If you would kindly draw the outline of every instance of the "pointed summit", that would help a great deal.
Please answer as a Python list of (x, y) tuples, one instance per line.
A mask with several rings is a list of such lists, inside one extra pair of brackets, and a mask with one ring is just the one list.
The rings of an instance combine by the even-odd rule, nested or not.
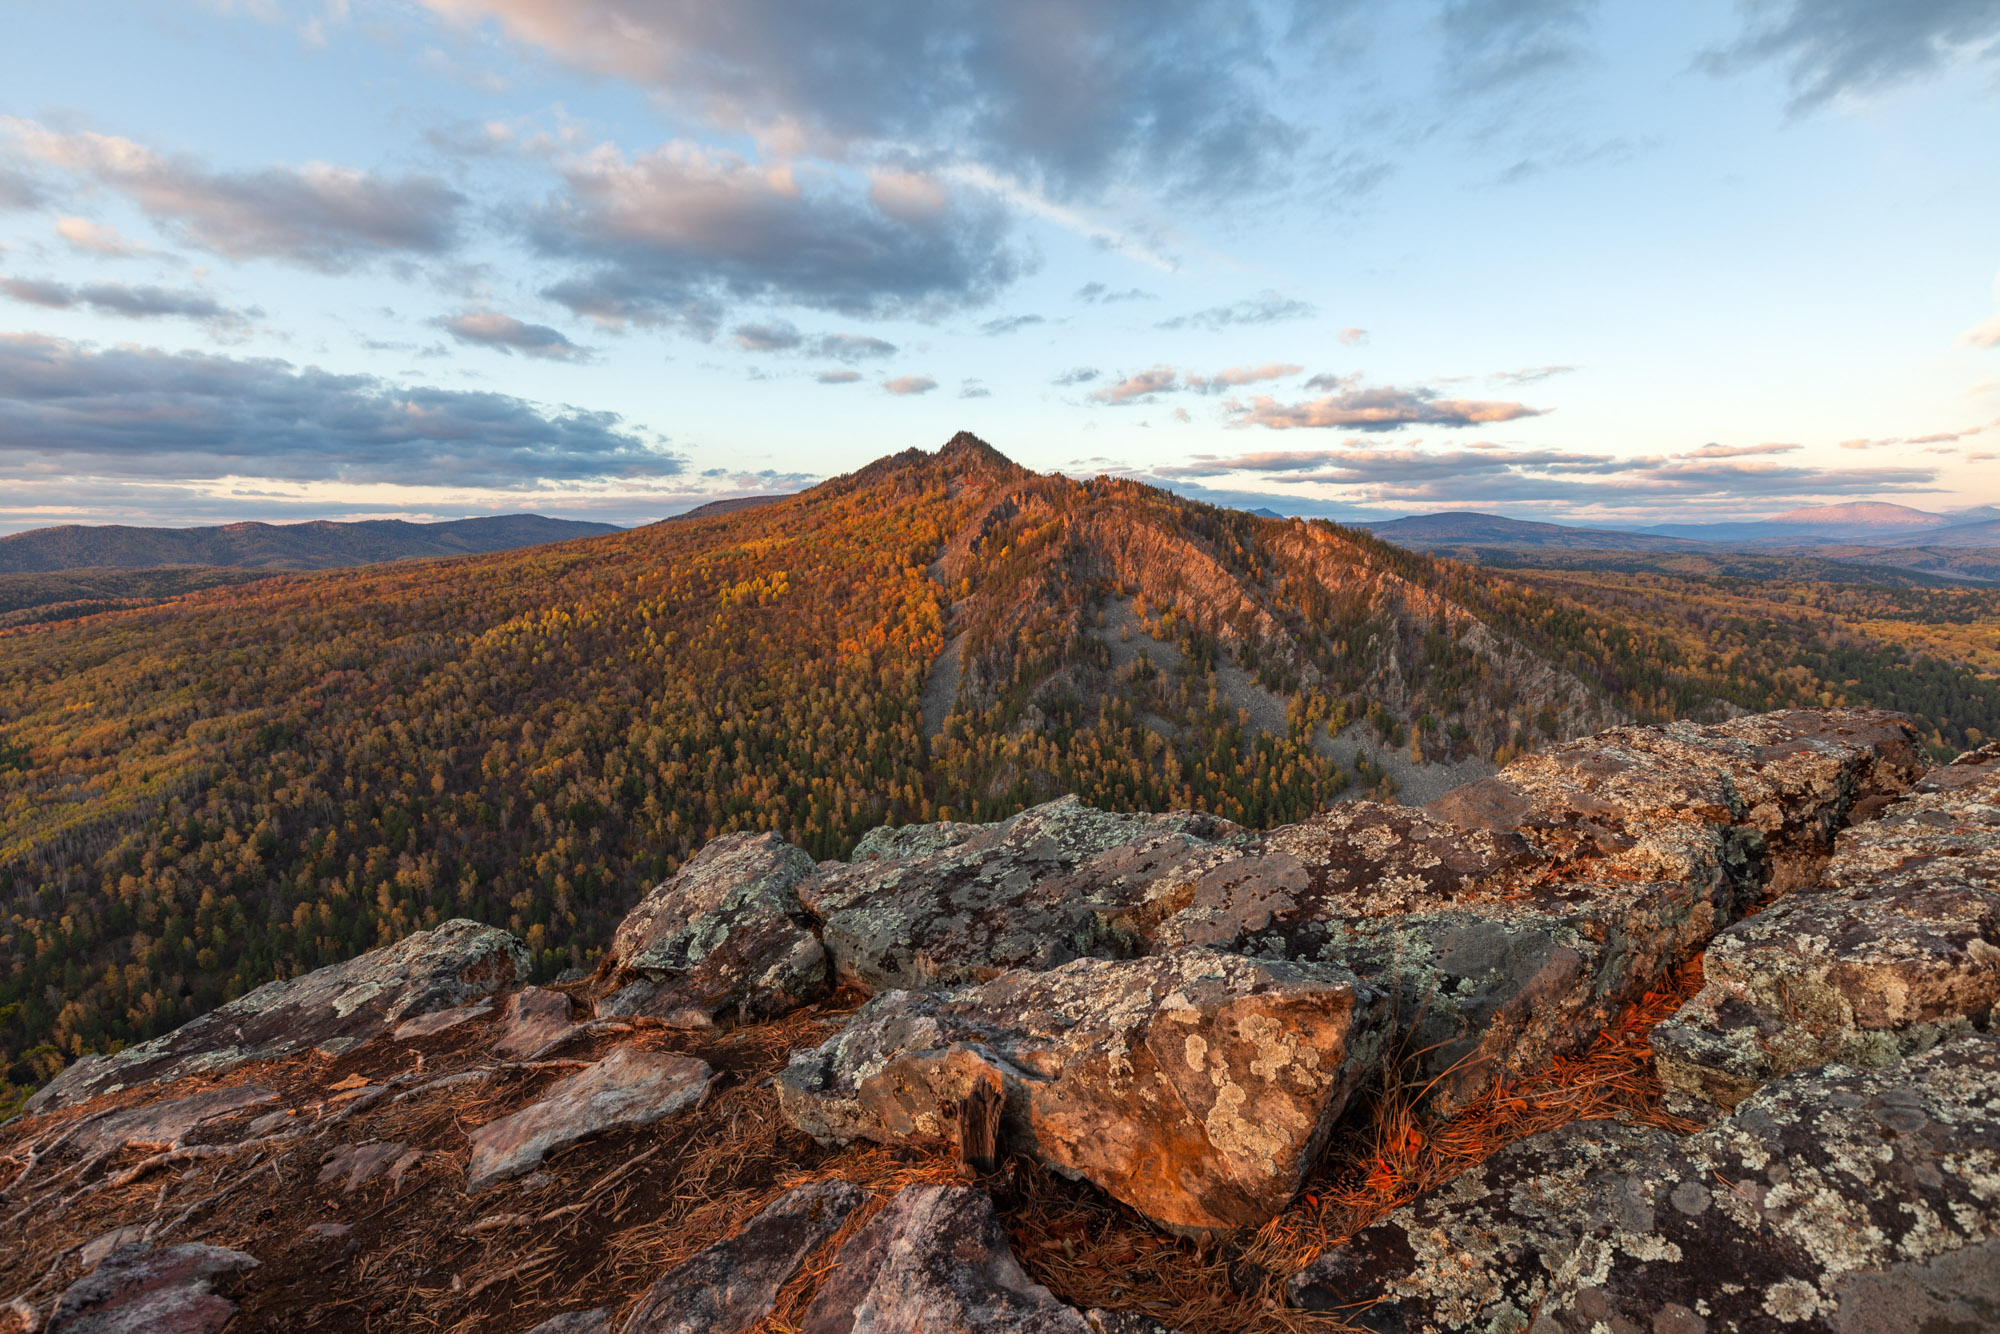
[(1018, 467), (1013, 461), (979, 437), (968, 431), (960, 430), (939, 450), (938, 457), (940, 462), (963, 464), (981, 463), (1009, 468)]

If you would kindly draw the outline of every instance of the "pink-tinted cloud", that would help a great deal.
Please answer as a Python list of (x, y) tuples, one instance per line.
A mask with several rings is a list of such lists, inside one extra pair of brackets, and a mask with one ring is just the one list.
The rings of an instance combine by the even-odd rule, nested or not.
[(1150, 370), (1138, 373), (1090, 394), (1090, 399), (1115, 406), (1145, 401), (1179, 387), (1178, 374), (1168, 366), (1157, 366)]
[(935, 379), (927, 375), (908, 375), (889, 379), (883, 383), (883, 389), (894, 396), (915, 396), (931, 392), (938, 387)]
[(186, 243), (232, 258), (277, 258), (325, 271), (342, 271), (381, 254), (440, 254), (454, 244), (464, 198), (438, 178), (418, 175), (382, 177), (347, 167), (323, 163), (218, 172), (188, 157), (169, 157), (132, 140), (98, 133), (56, 131), (30, 120), (0, 116), (0, 134), (19, 156), (127, 195), (156, 222)]
[(1516, 402), (1443, 398), (1431, 389), (1385, 387), (1369, 389), (1355, 388), (1298, 404), (1282, 404), (1268, 396), (1257, 396), (1247, 404), (1234, 404), (1235, 426), (1262, 426), (1269, 429), (1340, 428), (1367, 431), (1387, 431), (1413, 425), (1456, 427), (1505, 422), (1542, 415), (1547, 411)]

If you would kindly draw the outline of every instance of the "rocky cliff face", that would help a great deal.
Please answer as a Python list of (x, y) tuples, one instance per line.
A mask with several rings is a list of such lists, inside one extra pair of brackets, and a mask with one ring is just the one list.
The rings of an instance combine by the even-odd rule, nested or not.
[[(1926, 774), (1900, 718), (1829, 710), (1609, 731), (1528, 757), (1421, 810), (1356, 802), (1260, 835), (1208, 815), (1118, 816), (1061, 800), (995, 824), (879, 830), (846, 862), (817, 863), (769, 834), (718, 839), (635, 909), (598, 975), (555, 989), (524, 987), (517, 943), (462, 921), (238, 1001), (153, 1044), (71, 1067), (0, 1133), (0, 1216), (19, 1243), (0, 1256), (0, 1329), (308, 1329), (318, 1323), (556, 1330), (1103, 1330), (1298, 1328), (1317, 1310), (1374, 1331), (1973, 1329), (2000, 1323), (2000, 1044), (2000, 748)], [(1653, 1036), (1659, 1076), (1624, 1121), (1580, 1120), (1514, 1143), (1404, 1206), (1325, 1235), (1315, 1165), (1347, 1152), (1381, 1089), (1421, 1090), (1416, 1135), (1442, 1136), (1585, 1048), (1698, 959), (1706, 982)], [(996, 1124), (999, 1170), (961, 1166), (962, 1151)]]

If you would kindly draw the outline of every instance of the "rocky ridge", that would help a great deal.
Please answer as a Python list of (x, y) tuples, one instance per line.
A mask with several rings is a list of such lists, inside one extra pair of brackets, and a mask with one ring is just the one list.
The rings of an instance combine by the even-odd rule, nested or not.
[[(1136, 1229), (1130, 1273), (1150, 1272), (1147, 1246), (1220, 1254), (1285, 1225), (1324, 1148), (1363, 1131), (1351, 1110), (1371, 1089), (1421, 1086), (1431, 1125), (1573, 1053), (1697, 955), (1707, 982), (1654, 1039), (1664, 1089), (1708, 1128), (1682, 1136), (1670, 1118), (1578, 1122), (1517, 1143), (1338, 1243), (1230, 1269), (1241, 1318), (1292, 1329), (1320, 1309), (1376, 1330), (1877, 1329), (1885, 1311), (1975, 1327), (2000, 1318), (1989, 1275), (2000, 1224), (2000, 1040), (1990, 1029), (2000, 948), (2000, 749), (1927, 773), (1898, 717), (1867, 711), (1811, 711), (1607, 732), (1527, 757), (1420, 810), (1356, 802), (1260, 835), (1204, 814), (1120, 816), (1061, 800), (992, 824), (878, 830), (845, 862), (818, 863), (770, 835), (718, 838), (631, 914), (597, 976), (556, 989), (524, 987), (525, 961), (505, 933), (456, 921), (343, 965), (262, 989), (151, 1045), (73, 1065), (0, 1135), (0, 1209), (28, 1243), (0, 1265), (0, 1328), (108, 1329), (112, 1305), (143, 1301), (190, 1329), (303, 1328), (348, 1306), (389, 1325), (416, 1312), (466, 1328), (663, 1329), (1151, 1328), (1140, 1279), (1085, 1285), (1041, 1236), (1009, 1224), (1059, 1198)], [(965, 1117), (980, 1089), (998, 1099), (1002, 1171), (984, 1178), (957, 1165)], [(1234, 1326), (1185, 1306), (1183, 1328)]]

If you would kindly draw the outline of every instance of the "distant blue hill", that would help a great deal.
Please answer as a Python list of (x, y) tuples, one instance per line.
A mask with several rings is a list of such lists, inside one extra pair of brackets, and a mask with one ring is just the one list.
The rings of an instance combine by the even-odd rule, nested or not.
[(614, 525), (517, 514), (428, 523), (387, 520), (345, 522), (317, 521), (278, 525), (254, 522), (195, 528), (157, 528), (116, 525), (63, 525), (0, 537), (0, 573), (37, 573), (83, 569), (155, 569), (181, 567), (224, 567), (278, 570), (322, 569), (414, 558), (455, 556), (500, 551), (622, 531)]

